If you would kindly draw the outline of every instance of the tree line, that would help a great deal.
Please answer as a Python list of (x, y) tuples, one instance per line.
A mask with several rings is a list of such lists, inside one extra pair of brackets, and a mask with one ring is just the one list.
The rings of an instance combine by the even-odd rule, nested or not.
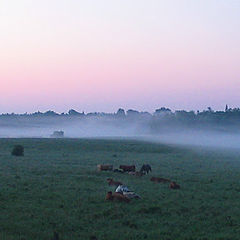
[(136, 110), (130, 109), (126, 111), (120, 107), (116, 113), (93, 112), (89, 113), (79, 112), (73, 109), (70, 110), (66, 113), (58, 113), (54, 111), (50, 110), (45, 112), (40, 112), (40, 111), (32, 113), (16, 114), (14, 113), (0, 114), (0, 119), (9, 118), (22, 118), (26, 119), (41, 118), (61, 118), (65, 119), (69, 118), (87, 119), (93, 117), (97, 119), (100, 118), (109, 118), (113, 120), (117, 120), (129, 122), (140, 122), (144, 125), (149, 127), (154, 131), (160, 131), (164, 128), (191, 127), (195, 128), (212, 127), (220, 129), (223, 127), (233, 128), (236, 129), (236, 127), (240, 129), (240, 108), (229, 108), (226, 104), (225, 110), (221, 111), (214, 111), (210, 106), (206, 110), (200, 111), (192, 111), (180, 110), (172, 111), (171, 109), (164, 107), (159, 108), (154, 111), (154, 113), (145, 112), (141, 112)]

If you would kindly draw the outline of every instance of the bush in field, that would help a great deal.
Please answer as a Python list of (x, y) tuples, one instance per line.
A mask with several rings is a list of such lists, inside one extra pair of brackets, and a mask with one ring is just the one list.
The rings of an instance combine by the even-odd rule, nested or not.
[(17, 156), (24, 156), (24, 147), (21, 145), (15, 145), (12, 151), (12, 155)]

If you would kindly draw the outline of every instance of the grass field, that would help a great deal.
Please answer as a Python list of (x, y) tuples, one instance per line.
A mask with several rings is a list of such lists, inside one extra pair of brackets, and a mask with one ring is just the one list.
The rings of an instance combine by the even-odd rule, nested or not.
[[(54, 231), (59, 233), (60, 240), (79, 239), (88, 240), (92, 236), (96, 236), (98, 240), (130, 240), (137, 239), (166, 240), (191, 239), (205, 240), (210, 239), (227, 240), (240, 239), (240, 152), (225, 152), (218, 150), (189, 149), (130, 140), (97, 140), (65, 139), (0, 139), (0, 240), (6, 240), (51, 240)], [(122, 182), (142, 197), (138, 200), (132, 200), (129, 204), (118, 202), (105, 202), (105, 196), (108, 191), (114, 191), (114, 187), (109, 187), (106, 180), (109, 176)], [(110, 172), (97, 172), (97, 164), (113, 164), (116, 169), (121, 164), (135, 164), (138, 169), (146, 162), (152, 166), (153, 172), (147, 176), (139, 177)], [(170, 190), (167, 184), (155, 184), (149, 180), (152, 176), (169, 178), (180, 184), (181, 190)], [(25, 146), (25, 157), (11, 157), (11, 150), (16, 143)]]

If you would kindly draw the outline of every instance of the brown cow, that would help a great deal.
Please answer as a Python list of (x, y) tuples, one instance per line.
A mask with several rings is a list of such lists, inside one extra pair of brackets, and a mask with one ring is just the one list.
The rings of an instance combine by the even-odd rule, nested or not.
[(109, 185), (116, 185), (114, 186), (124, 185), (122, 183), (118, 181), (114, 181), (112, 178), (108, 178), (107, 180)]
[(174, 189), (180, 189), (180, 185), (173, 181), (173, 182), (170, 183), (169, 188)]
[(161, 183), (172, 182), (168, 179), (162, 178), (157, 177), (153, 177), (149, 180), (154, 182), (157, 183), (163, 182)]
[(103, 165), (99, 164), (98, 166), (97, 164), (98, 171), (112, 171), (113, 169), (113, 165)]
[(125, 172), (135, 172), (136, 168), (135, 169), (135, 165), (120, 165), (120, 167), (119, 168), (123, 170)]
[(117, 192), (112, 193), (111, 191), (109, 192), (108, 192), (105, 199), (108, 200), (112, 201), (115, 200), (129, 203), (130, 201), (130, 199), (122, 194), (120, 193), (115, 193)]

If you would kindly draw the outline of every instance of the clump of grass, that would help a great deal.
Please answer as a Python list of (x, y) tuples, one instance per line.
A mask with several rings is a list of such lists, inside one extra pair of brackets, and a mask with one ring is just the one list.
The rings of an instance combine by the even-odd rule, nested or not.
[(21, 145), (15, 145), (11, 153), (13, 156), (24, 156), (24, 147)]

